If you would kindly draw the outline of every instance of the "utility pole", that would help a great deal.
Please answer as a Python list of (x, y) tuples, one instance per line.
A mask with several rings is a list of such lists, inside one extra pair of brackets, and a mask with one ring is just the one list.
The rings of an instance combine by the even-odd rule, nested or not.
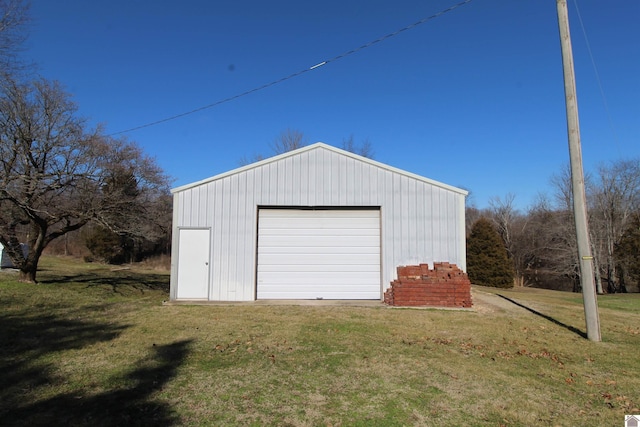
[(597, 342), (601, 341), (600, 326), (594, 279), (593, 262), (589, 237), (585, 187), (582, 160), (578, 113), (575, 77), (571, 41), (569, 29), (568, 12), (566, 0), (557, 0), (557, 9), (561, 42), (564, 76), (567, 123), (569, 146), (573, 200), (573, 204), (580, 266), (580, 277), (582, 289), (588, 339)]

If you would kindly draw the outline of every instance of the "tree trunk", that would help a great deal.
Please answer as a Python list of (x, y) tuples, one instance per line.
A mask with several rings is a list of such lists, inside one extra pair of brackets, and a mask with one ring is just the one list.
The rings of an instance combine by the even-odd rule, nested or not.
[(596, 280), (596, 292), (601, 295), (605, 293), (604, 292), (602, 285), (602, 280), (600, 268), (597, 257), (595, 257), (594, 260), (595, 282)]
[(619, 292), (623, 293), (627, 293), (628, 291), (626, 286), (625, 277), (625, 272), (624, 268), (620, 266), (617, 270), (619, 287)]
[(37, 236), (35, 239), (31, 239), (29, 243), (29, 251), (26, 258), (20, 267), (20, 281), (28, 283), (37, 283), (36, 277), (39, 260), (47, 243), (44, 237), (46, 234), (46, 229), (45, 227), (38, 229), (35, 226), (33, 232), (37, 232)]
[(24, 266), (20, 269), (20, 273), (19, 280), (21, 282), (29, 283), (33, 283), (33, 284), (37, 283), (36, 279), (37, 269), (37, 263), (26, 262)]
[(36, 274), (37, 268), (30, 268), (26, 270), (21, 269), (20, 272), (20, 280), (21, 282), (30, 283), (38, 283), (36, 280)]

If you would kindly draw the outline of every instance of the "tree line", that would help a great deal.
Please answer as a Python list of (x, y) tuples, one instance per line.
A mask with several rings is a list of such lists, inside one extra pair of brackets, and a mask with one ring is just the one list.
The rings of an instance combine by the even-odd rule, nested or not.
[(128, 243), (131, 247), (130, 253), (162, 244), (170, 232), (171, 201), (168, 191), (169, 179), (152, 158), (148, 156), (134, 143), (123, 138), (114, 138), (106, 135), (101, 127), (92, 127), (78, 113), (78, 108), (60, 83), (37, 75), (31, 66), (22, 62), (18, 53), (26, 36), (25, 27), (28, 21), (28, 4), (20, 0), (0, 0), (0, 243), (20, 272), (21, 281), (35, 282), (39, 260), (46, 247), (63, 236), (68, 236), (90, 225), (87, 241), (93, 240), (104, 246), (109, 241), (112, 245), (111, 252), (122, 252)]
[[(515, 207), (516, 196), (512, 194), (491, 199), (487, 209), (467, 208), (467, 232), (470, 236), (473, 225), (481, 218), (489, 219), (495, 231), (500, 237), (515, 277), (514, 284), (580, 292), (580, 274), (573, 211), (570, 172), (568, 166), (564, 171), (551, 177), (552, 193), (548, 195), (543, 194), (523, 213)], [(640, 159), (629, 159), (600, 165), (595, 173), (585, 175), (586, 182), (591, 244), (594, 264), (597, 293), (640, 292)]]

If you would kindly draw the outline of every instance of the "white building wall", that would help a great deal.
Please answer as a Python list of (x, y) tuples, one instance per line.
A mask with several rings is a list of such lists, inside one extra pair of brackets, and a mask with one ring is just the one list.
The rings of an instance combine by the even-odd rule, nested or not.
[[(172, 263), (178, 259), (177, 229), (185, 227), (205, 227), (211, 229), (211, 266), (209, 299), (213, 300), (248, 301), (255, 299), (257, 223), (258, 206), (298, 207), (381, 207), (382, 283), (385, 290), (396, 277), (396, 266), (401, 265), (447, 261), (466, 269), (464, 213), (466, 191), (396, 169), (323, 144), (314, 145), (263, 161), (200, 182), (174, 189), (173, 246)], [(172, 264), (171, 287), (171, 298), (175, 300), (177, 281), (176, 266)]]

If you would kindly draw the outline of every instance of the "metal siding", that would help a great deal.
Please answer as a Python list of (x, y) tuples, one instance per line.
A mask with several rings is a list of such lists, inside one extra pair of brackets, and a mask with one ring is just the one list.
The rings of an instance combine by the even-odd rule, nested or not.
[(402, 247), (404, 243), (402, 237), (402, 231), (403, 223), (402, 219), (403, 213), (401, 202), (400, 182), (400, 178), (390, 174), (388, 178), (389, 182), (388, 188), (391, 192), (389, 199), (391, 200), (392, 207), (391, 212), (393, 216), (387, 219), (390, 224), (387, 224), (391, 229), (393, 233), (393, 246), (394, 250), (393, 253), (394, 259), (406, 259), (403, 255)]
[(255, 200), (257, 204), (263, 204), (264, 196), (264, 192), (263, 187), (267, 184), (265, 181), (265, 167), (258, 167), (255, 171), (255, 176), (256, 176), (254, 188), (255, 188)]
[(392, 183), (392, 178), (386, 170), (378, 169), (378, 179), (377, 198), (382, 206), (385, 207), (385, 211), (386, 215), (382, 218), (382, 226), (385, 236), (385, 240), (383, 240), (383, 265), (387, 266), (385, 275), (388, 277), (383, 278), (383, 287), (388, 286), (391, 280), (391, 275), (395, 276), (395, 271), (398, 264), (395, 260), (399, 260), (400, 255), (398, 252), (399, 245), (397, 243), (397, 224), (394, 219), (399, 217), (397, 212), (398, 207), (394, 199), (394, 191)]
[(438, 261), (442, 259), (442, 256), (440, 251), (442, 235), (443, 215), (444, 215), (440, 201), (440, 193), (439, 189), (433, 189), (432, 200), (433, 201), (432, 220), (433, 225), (432, 232), (432, 257), (433, 261)]
[(333, 170), (335, 171), (334, 180), (332, 188), (332, 198), (332, 204), (339, 206), (347, 206), (346, 195), (346, 176), (345, 159), (332, 153)]
[(433, 196), (434, 192), (434, 188), (431, 186), (425, 186), (424, 190), (425, 192), (425, 201), (426, 205), (425, 210), (425, 219), (427, 222), (426, 226), (425, 241), (425, 254), (427, 255), (427, 259), (435, 260), (433, 251), (434, 233), (435, 222), (434, 219), (434, 211), (435, 205)]
[(229, 214), (227, 236), (228, 240), (227, 265), (228, 265), (227, 272), (226, 290), (227, 300), (235, 300), (237, 291), (237, 276), (238, 258), (237, 254), (238, 246), (238, 240), (241, 236), (239, 226), (243, 222), (239, 216), (238, 205), (240, 198), (234, 196), (238, 194), (240, 175), (233, 175), (229, 177), (229, 193), (228, 200), (230, 201), (229, 205), (228, 214)]
[(362, 177), (362, 171), (363, 167), (361, 163), (357, 162), (353, 159), (347, 159), (348, 163), (348, 167), (352, 170), (353, 178), (347, 180), (346, 185), (348, 197), (347, 197), (348, 201), (357, 206), (362, 205), (362, 201), (365, 197), (364, 195), (367, 191), (369, 189), (364, 187), (368, 184)]
[(317, 193), (321, 195), (321, 200), (318, 200), (318, 205), (332, 205), (331, 199), (332, 195), (332, 180), (333, 176), (331, 168), (331, 161), (330, 154), (325, 152), (319, 152), (318, 156), (321, 160), (319, 164), (321, 168), (321, 174), (319, 174), (321, 178), (321, 182), (319, 184), (320, 189)]
[(183, 204), (181, 204), (183, 193), (176, 193), (173, 197), (172, 224), (172, 234), (171, 238), (172, 242), (171, 251), (171, 260), (170, 283), (170, 299), (174, 301), (177, 297), (178, 282), (177, 271), (178, 254), (177, 256), (178, 244), (178, 237), (177, 224), (179, 224), (183, 215)]
[(300, 206), (309, 206), (310, 180), (310, 174), (309, 153), (305, 153), (301, 155), (298, 162), (300, 166)]
[[(255, 296), (255, 266), (258, 206), (380, 206), (381, 225), (383, 288), (388, 287), (391, 280), (395, 279), (396, 267), (411, 262), (423, 262), (446, 261), (458, 263), (461, 268), (466, 269), (464, 225), (464, 195), (416, 176), (322, 147), (317, 147), (270, 162), (260, 162), (256, 166), (190, 187), (183, 187), (174, 193), (174, 231), (179, 227), (212, 227), (210, 299), (215, 300), (253, 300)], [(176, 277), (172, 270), (172, 298), (174, 298)]]
[(456, 230), (456, 241), (458, 245), (458, 258), (458, 265), (463, 271), (467, 272), (466, 265), (466, 240), (465, 207), (465, 200), (464, 196), (456, 196), (456, 207), (458, 219)]
[(411, 196), (409, 192), (409, 183), (408, 185), (409, 178), (399, 175), (394, 176), (398, 182), (398, 196), (401, 213), (400, 223), (401, 225), (401, 232), (400, 236), (402, 257), (405, 258), (411, 259), (410, 248), (410, 242), (416, 238), (410, 232), (410, 220), (409, 199)]
[(237, 299), (244, 300), (253, 299), (254, 294), (253, 289), (253, 281), (255, 272), (253, 260), (254, 258), (254, 247), (253, 243), (256, 230), (254, 226), (255, 221), (252, 220), (255, 214), (254, 187), (255, 175), (254, 170), (247, 171), (244, 184), (245, 188), (245, 195), (244, 199), (241, 203), (241, 210), (243, 229), (243, 237), (237, 242), (240, 246), (239, 253), (239, 263), (238, 267), (239, 271), (238, 284), (241, 289), (241, 293)]
[(187, 226), (192, 226), (192, 196), (193, 190), (189, 190), (184, 193), (182, 202), (185, 206), (185, 210), (183, 216), (183, 221), (182, 225)]
[(212, 257), (212, 290), (210, 294), (215, 300), (224, 300), (221, 290), (221, 283), (224, 281), (222, 276), (223, 254), (225, 249), (222, 241), (225, 224), (223, 224), (224, 198), (224, 190), (223, 192), (224, 180), (211, 183), (215, 190), (215, 206), (213, 214), (214, 220), (213, 248)]
[(269, 180), (268, 185), (266, 188), (268, 191), (269, 198), (272, 202), (270, 203), (278, 204), (278, 189), (279, 191), (278, 184), (278, 165), (274, 164), (268, 164), (269, 174)]
[(308, 183), (309, 187), (308, 196), (308, 206), (319, 206), (318, 200), (316, 196), (318, 192), (316, 187), (318, 187), (317, 182), (318, 173), (317, 168), (316, 152), (315, 150), (311, 152), (305, 153), (309, 163), (308, 170)]
[(449, 219), (448, 214), (446, 195), (445, 191), (438, 191), (439, 195), (440, 217), (440, 228), (439, 249), (439, 253), (442, 259), (447, 256), (448, 244), (448, 239), (447, 232)]
[(325, 185), (325, 195), (324, 204), (327, 205), (339, 206), (338, 199), (339, 201), (339, 167), (338, 163), (334, 157), (332, 153), (326, 153), (329, 155), (325, 155), (325, 158), (328, 163), (328, 167), (326, 170), (325, 178), (330, 180), (328, 185)]
[(292, 160), (291, 171), (291, 175), (289, 179), (291, 180), (291, 205), (295, 205), (299, 206), (301, 203), (301, 184), (302, 180), (301, 171), (300, 160), (293, 162)]
[(278, 197), (277, 204), (282, 206), (291, 205), (291, 200), (290, 196), (291, 192), (291, 187), (292, 183), (288, 178), (290, 171), (291, 158), (285, 158), (280, 166), (282, 167), (276, 167), (278, 178)]
[[(448, 192), (442, 190), (440, 193), (441, 200), (440, 200), (443, 211), (443, 227), (441, 231), (441, 245), (442, 243), (441, 252), (443, 257), (447, 257), (450, 252), (451, 246), (451, 240), (449, 232), (449, 227), (451, 222), (456, 220), (452, 215), (454, 213), (449, 204)], [(444, 261), (447, 258), (443, 258)]]
[(220, 233), (218, 237), (219, 253), (220, 260), (219, 267), (219, 290), (222, 300), (228, 300), (229, 262), (230, 238), (229, 240), (230, 232), (231, 203), (230, 194), (230, 181), (228, 176), (221, 181), (222, 203), (220, 207)]
[(416, 180), (407, 178), (407, 187), (406, 192), (407, 202), (408, 222), (407, 226), (409, 239), (408, 244), (408, 248), (409, 254), (414, 254), (418, 253), (418, 243), (421, 239), (421, 236), (418, 231), (419, 225), (417, 207), (417, 203)]
[(415, 249), (416, 253), (426, 253), (426, 226), (427, 222), (425, 216), (426, 203), (423, 186), (420, 186), (416, 181), (415, 186), (415, 234), (417, 237), (416, 245)]
[(237, 200), (235, 220), (236, 224), (235, 228), (237, 232), (235, 235), (234, 243), (235, 247), (233, 253), (232, 268), (231, 270), (233, 274), (230, 282), (231, 286), (237, 294), (234, 299), (243, 299), (244, 289), (244, 268), (242, 268), (245, 242), (247, 237), (247, 227), (245, 219), (245, 208), (247, 201), (246, 187), (247, 173), (237, 175)]
[(207, 188), (203, 186), (203, 187), (198, 188), (197, 212), (197, 216), (194, 221), (200, 226), (205, 225), (207, 221)]

